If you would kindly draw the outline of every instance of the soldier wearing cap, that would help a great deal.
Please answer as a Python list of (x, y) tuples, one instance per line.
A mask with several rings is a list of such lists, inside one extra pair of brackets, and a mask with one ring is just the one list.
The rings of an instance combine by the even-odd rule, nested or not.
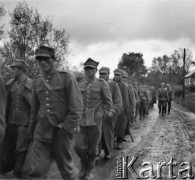
[[(171, 106), (171, 102), (174, 98), (174, 93), (172, 89), (170, 84), (168, 82), (166, 85), (168, 96), (167, 105), (168, 103), (168, 114), (170, 114)], [(166, 107), (165, 110), (166, 112)]]
[[(136, 104), (136, 100), (134, 92), (134, 90), (131, 84), (129, 84), (127, 80), (128, 76), (127, 72), (123, 71), (123, 82), (127, 84), (129, 87), (128, 92), (129, 92), (130, 108), (130, 116), (128, 116), (128, 120), (126, 128), (126, 132), (125, 135), (129, 135), (129, 126), (133, 124), (135, 113)], [(124, 141), (126, 140), (125, 138)]]
[(71, 147), (73, 136), (78, 130), (79, 125), (81, 118), (83, 110), (83, 103), (81, 94), (75, 78), (74, 76), (67, 72), (58, 72), (54, 66), (55, 56), (55, 51), (53, 48), (45, 46), (41, 46), (35, 50), (36, 59), (42, 71), (42, 75), (37, 76), (34, 80), (33, 84), (32, 101), (31, 117), (28, 132), (31, 136), (35, 135), (34, 136), (32, 151), (30, 162), (30, 169), (27, 169), (27, 178), (44, 178), (48, 170), (53, 159), (55, 160), (58, 166), (61, 175), (63, 179), (75, 179), (78, 171), (74, 165), (71, 151)]
[(10, 66), (13, 70), (14, 78), (10, 80), (6, 83), (7, 97), (7, 107), (6, 118), (7, 126), (2, 146), (2, 151), (1, 155), (0, 168), (1, 173), (6, 173), (14, 168), (13, 173), (14, 177), (21, 178), (21, 168), (25, 160), (27, 150), (29, 145), (28, 128), (30, 118), (31, 102), (31, 98), (32, 80), (25, 75), (27, 64), (24, 60), (18, 59)]
[(158, 104), (159, 110), (159, 114), (163, 113), (162, 114), (163, 117), (166, 110), (166, 104), (169, 99), (167, 90), (165, 88), (165, 83), (161, 83), (161, 87), (158, 89), (157, 94)]
[(130, 106), (129, 91), (129, 87), (127, 83), (124, 83), (122, 79), (123, 79), (123, 70), (119, 69), (116, 69), (114, 72), (114, 81), (117, 82), (118, 85), (121, 93), (122, 99), (122, 107), (120, 112), (117, 118), (115, 128), (115, 136), (117, 139), (117, 144), (116, 148), (119, 150), (122, 149), (122, 143), (125, 136), (126, 128), (128, 121), (128, 117), (130, 116), (132, 108), (131, 110)]
[(152, 99), (151, 92), (149, 88), (149, 86), (145, 85), (144, 86), (146, 93), (147, 101), (146, 106), (147, 104), (146, 109), (146, 114), (149, 114), (149, 111)]
[(144, 117), (145, 119), (147, 104), (147, 98), (145, 89), (142, 83), (139, 83), (139, 89), (138, 87), (139, 91), (138, 89), (138, 95), (140, 99), (140, 103), (139, 112), (140, 119), (141, 121)]
[[(0, 74), (0, 93), (1, 91), (0, 96), (0, 144), (1, 144), (5, 130), (5, 126), (6, 126), (5, 122), (5, 118), (6, 102), (6, 93), (4, 83), (2, 78)], [(1, 150), (1, 145), (0, 147), (0, 152)]]
[(84, 63), (85, 76), (86, 75), (85, 79), (79, 83), (80, 90), (82, 94), (84, 103), (84, 109), (80, 126), (80, 131), (77, 135), (75, 139), (75, 150), (81, 160), (82, 167), (79, 176), (88, 180), (94, 177), (93, 171), (98, 153), (98, 146), (101, 139), (102, 129), (102, 123), (103, 117), (110, 116), (112, 115), (112, 97), (110, 92), (109, 87), (105, 80), (96, 78), (95, 75), (97, 71), (97, 67), (99, 63), (90, 58)]
[(121, 95), (120, 90), (117, 83), (109, 79), (110, 69), (106, 67), (102, 67), (99, 71), (100, 78), (104, 79), (108, 84), (111, 92), (113, 102), (111, 114), (108, 116), (104, 117), (102, 128), (102, 149), (104, 149), (105, 153), (105, 159), (109, 159), (111, 158), (111, 154), (113, 150), (114, 142), (114, 130), (116, 119), (119, 113), (122, 106), (122, 99)]

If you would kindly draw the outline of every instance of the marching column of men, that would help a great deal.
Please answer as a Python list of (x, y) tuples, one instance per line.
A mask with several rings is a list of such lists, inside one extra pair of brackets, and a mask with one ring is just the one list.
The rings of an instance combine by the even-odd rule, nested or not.
[[(89, 58), (84, 64), (85, 77), (77, 82), (74, 76), (67, 72), (58, 71), (54, 66), (55, 60), (55, 49), (45, 46), (41, 46), (35, 50), (35, 57), (40, 67), (42, 74), (32, 80), (25, 75), (25, 71), (28, 66), (23, 60), (16, 60), (10, 67), (14, 70), (15, 77), (6, 83), (4, 87), (1, 77), (0, 78), (1, 97), (0, 106), (0, 139), (2, 140), (0, 162), (0, 172), (5, 173), (13, 169), (13, 176), (19, 178), (38, 179), (47, 177), (47, 172), (52, 161), (55, 160), (63, 179), (74, 179), (78, 176), (83, 179), (89, 180), (94, 178), (94, 170), (96, 162), (101, 157), (101, 150), (104, 150), (104, 159), (109, 160), (112, 156), (114, 147), (119, 150), (123, 148), (123, 142), (128, 140), (129, 134), (133, 141), (130, 131), (130, 128), (138, 119), (143, 120), (158, 98), (159, 113), (166, 114), (166, 104), (168, 104), (168, 113), (170, 113), (171, 105), (171, 101), (173, 98), (173, 91), (168, 83), (166, 89), (164, 83), (156, 94), (154, 88), (141, 83), (133, 82), (128, 82), (128, 74), (123, 70), (117, 68), (114, 72), (114, 76), (113, 80), (109, 80), (110, 70), (107, 66), (99, 69), (99, 78), (96, 77), (99, 62)], [(71, 152), (73, 147), (81, 162), (81, 169), (79, 173), (74, 164), (73, 157)], [(27, 152), (30, 142), (32, 149)], [(23, 168), (24, 163), (29, 165)], [(7, 127), (5, 128), (5, 118)], [(2, 138), (5, 130), (4, 138)], [(27, 154), (30, 158), (26, 158)], [(7, 92), (5, 95), (5, 88)]]

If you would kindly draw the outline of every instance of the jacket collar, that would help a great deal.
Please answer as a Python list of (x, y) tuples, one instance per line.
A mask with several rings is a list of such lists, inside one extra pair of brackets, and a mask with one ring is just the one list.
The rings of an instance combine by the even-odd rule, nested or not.
[(56, 73), (57, 71), (54, 67), (51, 72), (48, 74), (43, 74), (45, 80), (46, 79), (51, 79)]
[(26, 78), (24, 86), (27, 87), (30, 91), (32, 87), (32, 80), (26, 76)]

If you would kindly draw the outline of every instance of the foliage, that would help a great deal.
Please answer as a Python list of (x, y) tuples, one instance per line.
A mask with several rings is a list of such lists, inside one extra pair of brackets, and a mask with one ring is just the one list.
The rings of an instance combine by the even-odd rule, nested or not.
[[(5, 14), (6, 13), (4, 9), (3, 5), (0, 4), (0, 22), (1, 20), (1, 19)], [(0, 41), (2, 37), (4, 31), (3, 30), (3, 24), (1, 25), (0, 23)]]
[(146, 67), (145, 67), (143, 58), (143, 54), (139, 53), (135, 53), (134, 52), (130, 53), (127, 54), (125, 52), (122, 56), (121, 60), (119, 61), (118, 68), (125, 70), (130, 76), (135, 77), (140, 77), (145, 75), (147, 71)]
[(195, 85), (193, 83), (191, 86), (190, 84), (189, 91), (191, 92), (195, 92)]
[[(1, 49), (1, 53), (5, 61), (4, 62), (3, 66), (6, 67), (11, 64), (15, 58), (24, 59), (31, 67), (28, 72), (28, 76), (32, 77), (32, 78), (38, 74), (40, 70), (36, 61), (34, 58), (34, 53), (35, 49), (41, 45), (45, 45), (53, 47), (56, 51), (56, 66), (65, 69), (68, 65), (66, 58), (67, 52), (68, 54), (69, 37), (65, 29), (62, 28), (60, 29), (55, 28), (50, 17), (42, 18), (37, 9), (31, 8), (24, 2), (19, 2), (16, 6), (14, 10), (10, 13), (11, 21), (10, 23), (11, 29), (9, 32), (9, 42), (5, 43), (3, 49)], [(6, 72), (6, 68), (4, 69)]]
[(175, 85), (173, 86), (172, 86), (174, 93), (175, 96), (178, 97), (182, 96), (183, 92), (183, 87), (180, 85)]
[[(183, 82), (183, 60), (184, 54), (183, 49), (180, 48), (179, 50), (174, 50), (173, 54), (170, 56), (165, 55), (161, 57), (154, 57), (152, 63), (152, 67), (149, 69), (148, 74), (148, 80), (151, 84), (156, 85), (161, 83), (162, 82), (173, 84), (182, 84)], [(192, 63), (193, 57), (192, 53), (187, 48), (186, 50), (186, 59), (185, 74), (188, 73)]]

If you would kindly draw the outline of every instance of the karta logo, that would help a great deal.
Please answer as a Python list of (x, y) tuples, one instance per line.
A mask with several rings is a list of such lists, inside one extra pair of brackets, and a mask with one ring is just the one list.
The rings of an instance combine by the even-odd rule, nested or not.
[[(132, 179), (132, 177), (135, 179), (162, 179), (162, 170), (165, 170), (161, 167), (166, 166), (167, 166), (168, 172), (168, 178), (173, 179), (185, 179), (189, 178), (190, 179), (194, 179), (194, 176), (192, 170), (192, 166), (190, 162), (183, 162), (180, 164), (176, 162), (174, 162), (172, 157), (171, 157), (169, 162), (157, 162), (156, 164), (152, 164), (152, 162), (143, 162), (141, 167), (138, 167), (139, 171), (139, 172), (135, 170), (133, 166), (137, 160), (139, 158), (133, 156), (130, 160), (130, 157), (128, 156), (117, 156), (116, 160), (117, 170), (116, 178), (119, 179)], [(178, 166), (179, 170), (178, 169), (177, 174), (174, 174), (175, 170), (174, 167), (175, 167)], [(154, 166), (156, 166), (155, 171), (156, 169), (156, 175), (154, 172)]]

